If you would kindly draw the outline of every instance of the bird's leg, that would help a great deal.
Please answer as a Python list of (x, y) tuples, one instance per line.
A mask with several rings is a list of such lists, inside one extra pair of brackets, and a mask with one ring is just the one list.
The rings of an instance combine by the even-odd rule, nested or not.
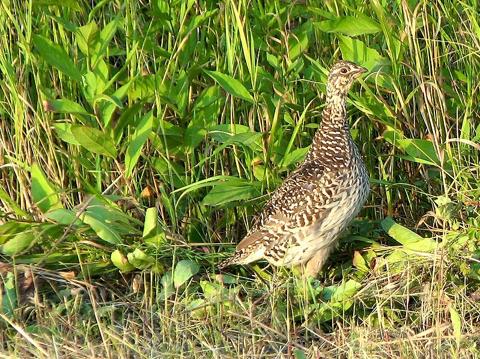
[(327, 259), (330, 252), (333, 248), (332, 246), (328, 246), (319, 250), (313, 257), (309, 259), (304, 267), (303, 273), (305, 277), (316, 277), (322, 268), (324, 264)]

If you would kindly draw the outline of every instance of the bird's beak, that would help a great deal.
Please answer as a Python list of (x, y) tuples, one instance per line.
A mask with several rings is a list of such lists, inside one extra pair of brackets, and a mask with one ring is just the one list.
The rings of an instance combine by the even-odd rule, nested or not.
[(368, 69), (364, 67), (358, 66), (354, 73), (355, 73), (355, 77), (359, 77), (363, 74), (369, 71), (368, 70)]

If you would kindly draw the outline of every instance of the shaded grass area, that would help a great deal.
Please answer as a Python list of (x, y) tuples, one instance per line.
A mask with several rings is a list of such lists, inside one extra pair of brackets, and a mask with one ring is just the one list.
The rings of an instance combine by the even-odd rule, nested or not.
[[(5, 353), (18, 356), (135, 357), (279, 357), (475, 357), (479, 350), (480, 289), (479, 172), (480, 129), (479, 114), (480, 33), (477, 2), (411, 2), (309, 1), (300, 3), (228, 1), (142, 2), (4, 1), (0, 6), (0, 74), (0, 276), (2, 285), (0, 342)], [(219, 274), (214, 267), (243, 236), (255, 212), (306, 153), (321, 116), (327, 69), (339, 58), (355, 61), (371, 71), (350, 94), (348, 112), (353, 136), (365, 159), (372, 183), (372, 196), (318, 279), (306, 283), (289, 271), (267, 267), (263, 263)]]

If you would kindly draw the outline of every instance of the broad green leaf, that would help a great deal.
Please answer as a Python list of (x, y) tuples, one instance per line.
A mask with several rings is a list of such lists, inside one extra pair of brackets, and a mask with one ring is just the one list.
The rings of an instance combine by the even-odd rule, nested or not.
[(299, 148), (292, 151), (285, 155), (283, 159), (282, 164), (283, 167), (287, 167), (293, 164), (295, 164), (303, 160), (305, 157), (309, 149), (309, 147), (304, 147), (306, 148)]
[(438, 157), (434, 146), (432, 142), (428, 140), (418, 139), (410, 139), (404, 138), (400, 132), (393, 130), (388, 130), (384, 132), (383, 137), (389, 142), (396, 147), (407, 153), (410, 156), (406, 159), (419, 163), (431, 165), (440, 165), (440, 161)]
[(156, 207), (151, 207), (146, 210), (145, 217), (143, 233), (142, 237), (145, 238), (153, 234), (156, 234), (157, 224), (158, 215), (158, 211)]
[(128, 146), (126, 151), (125, 160), (125, 175), (127, 178), (131, 176), (133, 170), (139, 158), (144, 145), (146, 142), (152, 130), (153, 124), (153, 112), (151, 111), (144, 116), (136, 127), (136, 129)]
[(39, 35), (33, 35), (32, 38), (34, 44), (41, 57), (50, 65), (56, 68), (60, 71), (74, 80), (81, 81), (83, 75), (70, 58), (70, 57), (62, 47), (43, 37)]
[[(123, 99), (125, 98), (133, 82), (134, 81), (128, 81), (127, 83), (116, 90), (110, 97), (112, 101), (107, 101), (100, 103), (98, 113), (105, 127), (109, 126), (110, 122), (115, 111), (118, 108), (122, 109), (123, 105), (122, 104)], [(124, 110), (121, 116), (114, 131), (117, 131), (117, 128), (121, 127), (121, 122), (123, 114), (125, 114)], [(127, 111), (131, 109), (129, 108)]]
[(168, 90), (170, 87), (170, 82), (163, 79), (163, 74), (150, 74), (152, 75), (147, 75), (136, 78), (133, 84), (130, 89), (129, 93), (129, 97), (131, 101), (141, 100), (144, 101), (150, 100), (153, 96), (157, 95), (167, 104), (173, 108), (175, 107), (175, 99), (171, 98)]
[(99, 81), (97, 81), (97, 77), (95, 73), (91, 71), (89, 71), (84, 75), (83, 80), (83, 84), (82, 88), (84, 95), (90, 106), (94, 107), (94, 99), (97, 94), (103, 92), (103, 86), (99, 85), (102, 83)]
[(224, 287), (220, 283), (216, 283), (204, 280), (200, 281), (200, 283), (201, 287), (205, 298), (211, 302), (217, 301), (222, 298), (221, 297), (224, 292)]
[(109, 243), (114, 244), (121, 244), (122, 240), (118, 233), (112, 228), (112, 226), (99, 220), (90, 214), (86, 213), (79, 218), (85, 223), (89, 225), (92, 229), (98, 236), (101, 239)]
[(141, 250), (137, 248), (132, 252), (127, 255), (128, 260), (131, 265), (138, 269), (143, 270), (147, 269), (151, 267), (155, 264), (155, 259)]
[(353, 297), (358, 292), (362, 285), (354, 280), (349, 280), (341, 284), (332, 286), (325, 288), (322, 292), (323, 297), (326, 302), (316, 305), (315, 314), (316, 319), (323, 321), (328, 321), (336, 317), (342, 316), (353, 304)]
[(316, 27), (320, 30), (324, 32), (331, 33), (339, 33), (350, 36), (357, 36), (359, 35), (376, 33), (381, 31), (381, 27), (377, 22), (370, 18), (364, 15), (359, 15), (358, 17), (346, 16), (339, 17), (333, 20), (328, 20), (315, 23)]
[(8, 317), (11, 318), (14, 316), (14, 310), (18, 307), (17, 298), (17, 292), (15, 284), (15, 277), (14, 273), (8, 271), (5, 276), (0, 275), (0, 288), (4, 287), (3, 288), (3, 293), (0, 293), (0, 298), (2, 299), (1, 308), (1, 312)]
[(80, 50), (83, 54), (88, 56), (90, 53), (90, 49), (96, 37), (98, 31), (98, 27), (95, 22), (91, 22), (87, 24), (78, 28), (75, 33), (77, 44)]
[[(119, 144), (122, 138), (125, 128), (135, 121), (137, 118), (138, 113), (142, 110), (143, 106), (142, 102), (138, 102), (131, 107), (125, 109), (120, 116), (116, 122), (114, 130), (114, 139), (116, 144)], [(109, 110), (106, 108), (104, 113), (101, 109), (102, 115), (102, 119), (108, 123), (110, 123), (112, 111), (110, 115), (106, 114)]]
[(312, 22), (308, 21), (302, 25), (297, 29), (295, 29), (294, 33), (289, 37), (288, 42), (288, 54), (291, 61), (295, 60), (296, 58), (308, 49), (309, 45), (309, 37), (312, 32)]
[(72, 124), (68, 123), (55, 123), (54, 125), (55, 131), (60, 139), (67, 143), (76, 145), (80, 145), (80, 144), (75, 138), (71, 131)]
[(173, 277), (174, 287), (178, 288), (185, 283), (192, 277), (197, 274), (200, 268), (197, 263), (190, 260), (182, 260), (178, 262), (175, 268)]
[(411, 156), (415, 162), (427, 164), (435, 164), (439, 165), (440, 161), (438, 157), (434, 146), (432, 142), (428, 140), (418, 139), (401, 139), (397, 141), (396, 145), (404, 150), (407, 154)]
[(248, 126), (237, 124), (222, 124), (214, 126), (210, 129), (209, 134), (213, 139), (221, 143), (228, 141), (232, 136), (237, 134), (250, 132), (250, 128)]
[(181, 70), (176, 77), (175, 85), (171, 84), (169, 94), (171, 98), (175, 99), (176, 111), (181, 118), (184, 118), (186, 108), (188, 103), (190, 91), (189, 82), (189, 76), (185, 70)]
[(294, 358), (297, 359), (307, 359), (307, 357), (304, 351), (300, 349), (294, 349)]
[(360, 253), (361, 252), (355, 251), (352, 263), (354, 266), (362, 272), (368, 272), (369, 270), (369, 268), (366, 261)]
[(233, 96), (240, 98), (249, 102), (253, 102), (254, 100), (250, 93), (244, 86), (241, 82), (230, 76), (216, 71), (211, 71), (205, 70), (206, 73), (213, 79), (227, 92)]
[(71, 126), (71, 131), (76, 141), (83, 147), (89, 151), (93, 153), (99, 154), (114, 158), (117, 156), (117, 151), (114, 142), (110, 136), (95, 128), (79, 125)]
[(83, 106), (75, 102), (68, 99), (56, 99), (47, 103), (47, 109), (54, 112), (61, 113), (71, 114), (92, 115), (87, 112)]
[(170, 296), (175, 293), (175, 288), (173, 284), (173, 276), (171, 271), (167, 271), (162, 277), (160, 281), (162, 285), (162, 289), (159, 294), (159, 298), (162, 300), (165, 300)]
[(192, 149), (196, 148), (205, 138), (208, 132), (206, 128), (201, 127), (197, 127), (191, 126), (186, 129), (184, 136), (185, 141), (185, 145), (189, 147)]
[(452, 321), (453, 332), (456, 342), (458, 348), (460, 344), (462, 337), (462, 331), (461, 333), (462, 325), (462, 320), (460, 315), (453, 305), (449, 303), (448, 307), (450, 315), (451, 323)]
[(263, 134), (256, 132), (247, 132), (245, 133), (240, 133), (233, 135), (224, 142), (226, 144), (237, 144), (243, 146), (248, 146), (253, 150), (257, 152), (262, 152), (263, 147), (262, 140)]
[(360, 65), (365, 67), (371, 71), (377, 70), (381, 67), (384, 72), (386, 67), (390, 66), (389, 60), (382, 56), (374, 49), (367, 47), (364, 42), (359, 40), (350, 38), (350, 37), (341, 35), (337, 35), (340, 41), (340, 47), (342, 54), (344, 60), (352, 61)]
[(410, 230), (401, 225), (396, 223), (391, 217), (386, 217), (381, 223), (383, 229), (394, 239), (400, 243), (407, 249), (414, 251), (423, 252), (433, 252), (438, 246), (437, 242), (429, 238), (424, 238)]
[(48, 180), (38, 164), (36, 163), (31, 166), (31, 184), (32, 196), (33, 200), (40, 210), (45, 213), (53, 209), (63, 208), (58, 193), (53, 186)]
[(12, 199), (11, 199), (9, 195), (4, 189), (0, 187), (0, 200), (4, 202), (17, 216), (23, 217), (28, 215), (28, 213), (21, 209), (19, 205)]
[(114, 265), (122, 272), (124, 273), (129, 272), (135, 269), (135, 265), (134, 267), (128, 260), (127, 257), (122, 254), (119, 250), (115, 250), (111, 255), (111, 260)]
[(217, 206), (234, 201), (247, 200), (255, 197), (259, 195), (257, 187), (253, 184), (247, 181), (237, 180), (239, 181), (230, 181), (223, 183), (218, 184), (214, 186), (212, 190), (202, 199), (202, 205)]
[(100, 32), (92, 52), (92, 68), (95, 68), (97, 66), (98, 62), (105, 54), (108, 48), (109, 44), (116, 32), (120, 24), (120, 19), (121, 18), (117, 17), (106, 25)]
[(346, 282), (344, 282), (337, 287), (333, 293), (330, 298), (330, 301), (335, 302), (339, 302), (347, 300), (352, 299), (353, 297), (358, 291), (362, 286), (361, 283), (355, 281), (355, 280), (351, 279)]
[(30, 223), (16, 222), (14, 221), (10, 221), (0, 225), (0, 244), (2, 244), (6, 242), (17, 235), (17, 234), (31, 230), (32, 226)]
[(158, 157), (153, 159), (152, 164), (155, 169), (161, 177), (169, 183), (173, 184), (174, 188), (179, 188), (186, 185), (186, 181), (185, 168), (177, 163), (166, 159), (162, 157)]
[(76, 11), (78, 11), (83, 10), (77, 0), (33, 0), (32, 3), (35, 6), (57, 6), (63, 8), (67, 8), (72, 9)]
[(51, 210), (46, 214), (46, 218), (47, 218), (58, 223), (65, 225), (70, 225), (74, 223), (78, 225), (79, 224), (81, 224), (81, 221), (76, 217), (76, 213), (74, 211), (62, 208)]
[(14, 256), (24, 251), (33, 245), (38, 237), (38, 233), (34, 229), (28, 230), (24, 232), (19, 233), (5, 243), (1, 247), (1, 252), (6, 255), (10, 256)]
[(436, 206), (435, 213), (438, 218), (450, 222), (448, 223), (453, 223), (459, 216), (461, 212), (462, 208), (462, 204), (454, 202), (447, 196), (440, 196), (435, 199)]

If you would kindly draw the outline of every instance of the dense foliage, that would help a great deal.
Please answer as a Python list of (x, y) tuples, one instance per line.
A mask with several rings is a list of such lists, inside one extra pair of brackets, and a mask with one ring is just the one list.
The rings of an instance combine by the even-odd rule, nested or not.
[[(5, 352), (87, 356), (92, 353), (153, 356), (187, 353), (189, 357), (287, 355), (304, 356), (474, 356), (479, 353), (480, 285), (480, 19), (476, 1), (243, 1), (142, 1), (4, 0), (0, 5), (0, 207), (0, 341)], [(290, 271), (259, 265), (233, 268), (220, 275), (214, 266), (229, 254), (247, 230), (253, 215), (306, 153), (321, 118), (327, 70), (340, 57), (369, 68), (369, 74), (350, 92), (348, 110), (352, 134), (364, 157), (371, 179), (372, 192), (366, 206), (317, 280), (306, 282)]]

